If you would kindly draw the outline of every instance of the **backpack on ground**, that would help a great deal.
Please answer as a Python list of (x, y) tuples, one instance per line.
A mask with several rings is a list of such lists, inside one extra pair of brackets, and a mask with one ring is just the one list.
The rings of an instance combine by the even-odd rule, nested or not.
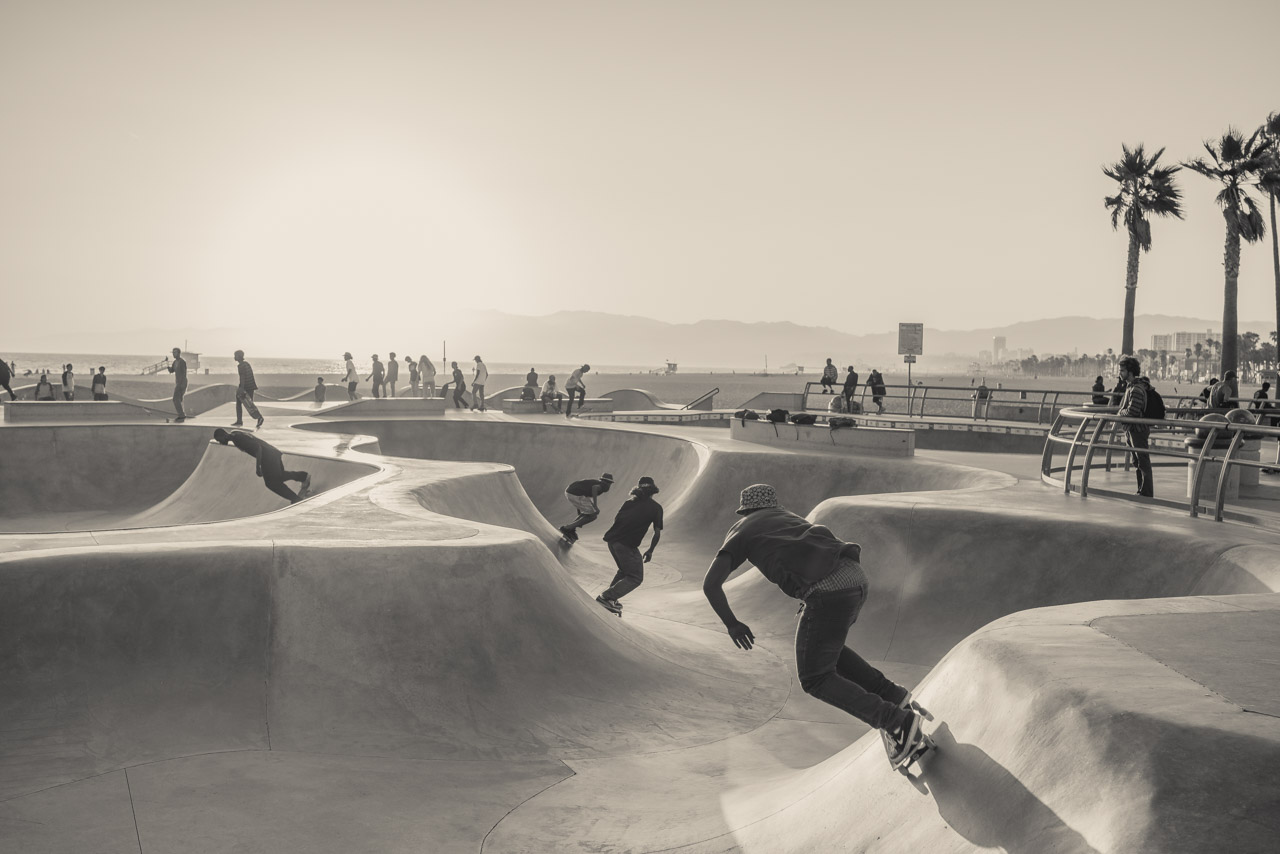
[(816, 423), (816, 416), (811, 413), (799, 413), (790, 416), (789, 420), (792, 424), (801, 425), (812, 425)]
[(788, 410), (784, 409), (771, 409), (766, 416), (766, 420), (773, 423), (783, 423), (787, 421), (790, 414)]
[(1146, 395), (1146, 402), (1142, 417), (1149, 419), (1166, 419), (1166, 409), (1164, 401), (1162, 397), (1154, 387), (1148, 387)]
[(743, 409), (734, 413), (734, 417), (740, 420), (744, 427), (747, 420), (759, 420), (759, 413), (751, 409)]

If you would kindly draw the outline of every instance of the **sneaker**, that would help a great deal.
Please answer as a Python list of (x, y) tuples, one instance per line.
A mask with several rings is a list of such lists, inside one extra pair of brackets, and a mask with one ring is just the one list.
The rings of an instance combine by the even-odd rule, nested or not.
[(561, 532), (564, 537), (572, 541), (577, 541), (578, 536), (575, 530), (566, 526), (560, 526), (558, 530)]
[(300, 494), (301, 497), (309, 497), (311, 493), (312, 481), (311, 473), (307, 472), (301, 487)]
[(622, 610), (622, 605), (615, 599), (608, 599), (599, 594), (595, 600), (610, 612), (621, 615)]
[(260, 429), (264, 425), (265, 418), (260, 415), (257, 419), (256, 427)]
[(185, 417), (179, 416), (173, 419), (175, 424), (176, 423), (181, 423), (185, 421)]
[(905, 761), (919, 745), (923, 736), (920, 723), (920, 716), (907, 709), (906, 716), (900, 728), (895, 732), (889, 734), (894, 750), (890, 761), (895, 767)]

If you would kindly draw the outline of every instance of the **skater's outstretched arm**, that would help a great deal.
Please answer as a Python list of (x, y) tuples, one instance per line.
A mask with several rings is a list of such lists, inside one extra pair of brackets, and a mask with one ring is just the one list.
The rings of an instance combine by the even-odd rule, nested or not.
[(653, 536), (649, 546), (645, 553), (644, 552), (643, 562), (647, 563), (651, 561), (655, 549), (660, 540), (662, 528), (656, 526), (653, 531)]
[(729, 634), (737, 647), (750, 651), (756, 639), (747, 625), (738, 621), (729, 605), (727, 598), (723, 590), (723, 585), (733, 571), (732, 559), (726, 552), (719, 552), (710, 566), (704, 578), (703, 591), (711, 606), (727, 628)]

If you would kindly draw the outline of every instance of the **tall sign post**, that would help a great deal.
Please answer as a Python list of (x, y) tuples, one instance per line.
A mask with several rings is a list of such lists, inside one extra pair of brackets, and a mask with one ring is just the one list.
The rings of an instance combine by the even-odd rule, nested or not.
[(924, 327), (923, 323), (899, 323), (899, 330), (898, 353), (903, 356), (908, 368), (908, 416), (912, 414), (914, 394), (914, 386), (912, 382), (912, 366), (916, 361), (916, 357), (922, 354)]

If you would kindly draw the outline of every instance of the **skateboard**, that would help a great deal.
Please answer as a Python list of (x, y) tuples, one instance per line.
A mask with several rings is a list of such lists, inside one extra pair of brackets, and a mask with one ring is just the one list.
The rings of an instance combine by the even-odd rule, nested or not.
[[(909, 772), (910, 767), (932, 750), (937, 748), (936, 742), (922, 730), (920, 739), (915, 748), (906, 755), (895, 761), (894, 754), (896, 745), (887, 732), (881, 730), (881, 738), (892, 769), (908, 777), (913, 777)], [(930, 712), (915, 701), (911, 701), (907, 706), (925, 721), (933, 721), (934, 717)]]
[(622, 609), (619, 604), (616, 608), (607, 600), (598, 595), (595, 600), (604, 607), (608, 611), (621, 619), (622, 613)]
[(574, 541), (566, 536), (562, 535), (559, 539), (559, 545), (566, 549), (573, 547)]

